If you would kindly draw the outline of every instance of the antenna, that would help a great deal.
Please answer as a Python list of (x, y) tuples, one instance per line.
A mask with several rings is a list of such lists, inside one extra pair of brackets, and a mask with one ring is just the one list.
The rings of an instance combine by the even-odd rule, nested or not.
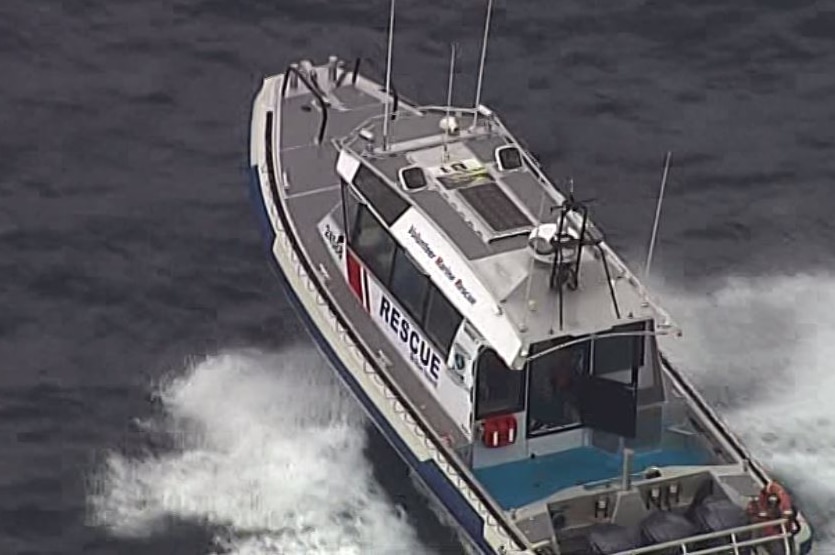
[(387, 60), (386, 81), (385, 85), (386, 97), (384, 107), (383, 134), (383, 139), (382, 146), (383, 150), (387, 150), (388, 146), (388, 137), (389, 115), (391, 96), (391, 80), (392, 58), (393, 40), (394, 20), (396, 0), (391, 0), (390, 9), (389, 30)]
[[(527, 326), (528, 313), (535, 308), (531, 306), (530, 298), (531, 290), (532, 278), (534, 270), (534, 256), (530, 254), (526, 284), (525, 299), (525, 307), (524, 314), (520, 331), (527, 331), (528, 327)], [(538, 217), (537, 226), (541, 226), (543, 217), (545, 202), (547, 195), (543, 189), (541, 196)]]
[(483, 79), (483, 74), (485, 63), (489, 29), (491, 20), (493, 0), (488, 0), (487, 14), (486, 16), (482, 47), (479, 70), (478, 74), (474, 110), (473, 122), (472, 127), (475, 128), (477, 123), (478, 113), (478, 108), (480, 104), (481, 94)]
[(669, 150), (666, 154), (664, 167), (660, 189), (656, 210), (654, 223), (648, 252), (647, 261), (645, 267), (645, 279), (647, 279), (649, 275), (653, 256), (662, 205), (669, 168), (671, 160), (671, 153)]
[(456, 44), (452, 42), (451, 49), (450, 66), (448, 84), (447, 98), (446, 115), (445, 119), (447, 128), (444, 129), (443, 140), (443, 160), (444, 162), (448, 161), (448, 152), (447, 137), (453, 130), (455, 126), (452, 123), (450, 114), (451, 110), (454, 76), (454, 72), (456, 53)]

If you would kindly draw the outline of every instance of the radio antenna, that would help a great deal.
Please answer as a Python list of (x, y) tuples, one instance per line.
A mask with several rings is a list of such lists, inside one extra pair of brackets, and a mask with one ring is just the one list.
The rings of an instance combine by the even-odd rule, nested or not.
[(671, 153), (669, 150), (666, 154), (662, 178), (655, 216), (648, 253), (645, 269), (645, 280), (649, 277), (657, 234), (665, 188), (671, 160)]
[(391, 98), (391, 81), (392, 59), (393, 41), (394, 21), (396, 0), (391, 0), (388, 36), (387, 66), (385, 88), (386, 96), (384, 106), (383, 135), (383, 142), (382, 146), (384, 151), (388, 149), (389, 114)]
[[(527, 278), (526, 280), (525, 301), (525, 308), (520, 331), (524, 332), (528, 330), (528, 316), (530, 312), (538, 308), (530, 302), (532, 278), (534, 270), (535, 259), (533, 253), (530, 253)], [(536, 230), (542, 225), (545, 203), (547, 195), (543, 189), (541, 196)]]
[(451, 49), (450, 66), (449, 73), (447, 97), (446, 115), (445, 119), (447, 128), (443, 130), (443, 162), (447, 162), (449, 157), (447, 139), (450, 133), (455, 131), (451, 118), (451, 111), (454, 76), (454, 72), (456, 53), (456, 44), (452, 42)]
[(478, 113), (478, 108), (480, 104), (481, 94), (483, 79), (483, 75), (485, 64), (488, 39), (488, 36), (491, 20), (493, 0), (488, 0), (487, 14), (486, 17), (481, 54), (477, 82), (473, 121), (472, 127), (475, 128), (477, 123)]

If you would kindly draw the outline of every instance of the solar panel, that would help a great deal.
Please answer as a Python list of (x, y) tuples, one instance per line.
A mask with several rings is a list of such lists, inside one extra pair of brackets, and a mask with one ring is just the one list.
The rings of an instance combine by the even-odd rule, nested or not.
[(518, 207), (502, 190), (496, 183), (491, 181), (485, 184), (459, 189), (459, 192), (464, 199), (485, 221), (495, 232), (501, 233), (530, 226), (531, 222), (528, 218)]

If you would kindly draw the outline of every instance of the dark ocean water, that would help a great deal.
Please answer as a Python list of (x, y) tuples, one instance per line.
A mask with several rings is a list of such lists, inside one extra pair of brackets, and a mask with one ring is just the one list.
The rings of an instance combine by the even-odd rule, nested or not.
[[(452, 534), (434, 520), (410, 486), (404, 469), (326, 368), (283, 297), (261, 247), (245, 186), (250, 101), (265, 76), (301, 58), (372, 56), (383, 69), (387, 4), (381, 0), (334, 1), (104, 0), (8, 0), (0, 4), (0, 494), (0, 553), (184, 553), (454, 553)], [(835, 516), (835, 377), (829, 369), (835, 355), (832, 190), (835, 168), (835, 11), (803, 0), (717, 2), (497, 0), (483, 98), (530, 147), (555, 179), (573, 177), (578, 197), (595, 197), (593, 216), (636, 269), (644, 262), (664, 151), (674, 151), (652, 278), (686, 335), (668, 349), (751, 447), (795, 491), (823, 537), (832, 536)], [(401, 93), (431, 104), (444, 101), (448, 44), (457, 40), (461, 53), (455, 97), (461, 105), (472, 102), (484, 3), (401, 0), (398, 5), (394, 79)]]

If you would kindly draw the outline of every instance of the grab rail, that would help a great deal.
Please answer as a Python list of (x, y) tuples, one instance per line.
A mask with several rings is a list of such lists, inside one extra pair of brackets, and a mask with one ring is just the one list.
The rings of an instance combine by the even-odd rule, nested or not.
[(320, 126), (317, 140), (317, 144), (322, 144), (327, 123), (328, 113), (327, 103), (318, 90), (318, 87), (314, 87), (304, 75), (304, 74), (293, 65), (289, 65), (286, 71), (281, 90), (281, 100), (283, 104), (289, 80), (286, 76), (287, 73), (293, 73), (301, 80), (316, 99), (321, 109), (321, 115)]
[[(391, 120), (394, 120), (399, 106), (399, 95), (394, 84), (390, 81), (389, 86), (390, 91), (385, 91), (386, 93), (391, 95), (393, 99), (393, 103), (391, 115)], [(356, 86), (356, 81), (359, 74), (359, 70), (362, 60), (365, 59), (367, 63), (373, 66), (373, 61), (367, 58), (357, 57), (354, 64), (352, 75), (352, 84)]]
[[(618, 552), (614, 555), (646, 555), (656, 553), (665, 553), (672, 549), (679, 548), (682, 555), (708, 555), (720, 553), (727, 553), (731, 548), (735, 555), (741, 555), (740, 549), (742, 548), (782, 543), (786, 554), (791, 553), (790, 542), (791, 533), (787, 527), (788, 519), (778, 519), (709, 533), (701, 534), (678, 540), (670, 541), (636, 549)], [(776, 527), (780, 529), (779, 533), (771, 535), (765, 535), (748, 539), (738, 539), (738, 536), (758, 531), (770, 527)], [(731, 542), (716, 546), (688, 548), (687, 545), (727, 537)]]

